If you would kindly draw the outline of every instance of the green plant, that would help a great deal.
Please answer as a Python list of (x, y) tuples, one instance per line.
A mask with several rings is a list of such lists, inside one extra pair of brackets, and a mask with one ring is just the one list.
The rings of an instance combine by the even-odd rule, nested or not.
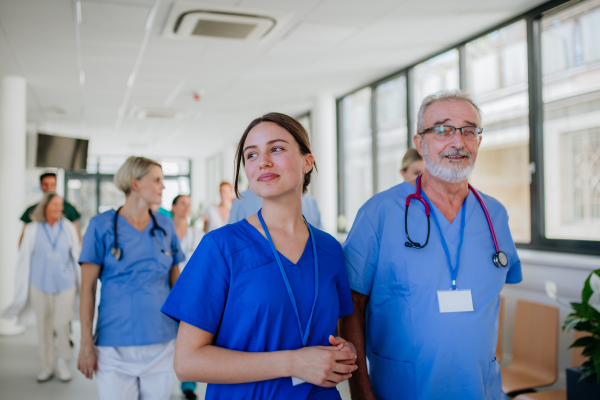
[(569, 306), (558, 300), (556, 285), (550, 281), (546, 281), (546, 290), (548, 295), (562, 305), (571, 309), (572, 311), (567, 317), (562, 327), (563, 331), (573, 329), (580, 331), (589, 333), (591, 335), (577, 339), (569, 348), (583, 347), (582, 355), (588, 357), (587, 361), (583, 363), (581, 380), (595, 375), (597, 383), (600, 383), (600, 312), (597, 307), (598, 303), (590, 301), (595, 297), (600, 296), (600, 268), (591, 273), (586, 280), (581, 295), (581, 302), (571, 302)]

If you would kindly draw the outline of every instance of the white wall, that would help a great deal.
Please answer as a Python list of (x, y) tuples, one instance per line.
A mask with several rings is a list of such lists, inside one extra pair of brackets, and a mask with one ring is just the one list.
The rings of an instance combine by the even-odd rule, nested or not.
[(505, 366), (510, 363), (511, 357), (515, 312), (517, 300), (522, 299), (552, 305), (559, 307), (559, 322), (558, 381), (549, 388), (565, 388), (565, 369), (571, 365), (571, 351), (567, 348), (573, 343), (573, 332), (563, 332), (560, 327), (571, 310), (559, 306), (545, 294), (545, 280), (553, 280), (558, 286), (558, 294), (563, 302), (581, 301), (581, 290), (588, 275), (594, 270), (600, 268), (600, 257), (526, 250), (518, 250), (522, 263), (523, 281), (516, 285), (506, 285), (502, 293), (505, 299), (503, 335), (503, 358), (501, 366)]

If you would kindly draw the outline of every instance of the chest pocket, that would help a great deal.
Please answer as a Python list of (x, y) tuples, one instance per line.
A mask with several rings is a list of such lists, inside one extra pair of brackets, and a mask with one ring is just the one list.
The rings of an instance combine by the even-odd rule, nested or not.
[(243, 265), (243, 269), (244, 273), (263, 266), (275, 261), (275, 258), (272, 256), (267, 256), (249, 262)]

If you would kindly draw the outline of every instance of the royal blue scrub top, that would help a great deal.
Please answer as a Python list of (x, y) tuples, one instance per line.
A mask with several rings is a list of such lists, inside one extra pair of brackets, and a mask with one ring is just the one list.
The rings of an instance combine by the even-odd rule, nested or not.
[[(119, 215), (117, 219), (118, 245), (122, 250), (122, 257), (118, 262), (110, 252), (114, 245), (114, 222), (115, 210), (109, 210), (92, 218), (82, 241), (82, 248), (79, 263), (92, 263), (100, 266), (101, 298), (98, 310), (98, 318), (95, 335), (95, 345), (112, 347), (149, 345), (167, 342), (176, 337), (178, 326), (174, 321), (161, 313), (160, 309), (170, 290), (170, 273), (171, 267), (183, 261), (185, 257), (179, 246), (179, 240), (172, 220), (160, 214), (152, 212), (159, 226), (167, 232), (166, 236), (159, 230), (154, 231), (160, 247), (150, 233), (154, 225), (152, 219), (142, 232), (138, 231), (123, 217)], [(160, 246), (172, 255), (163, 254)]]
[[(506, 253), (510, 264), (505, 268), (498, 268), (493, 263), (494, 245), (484, 212), (472, 192), (466, 197), (466, 223), (457, 279), (457, 289), (471, 289), (474, 312), (439, 313), (437, 290), (450, 290), (451, 276), (437, 226), (431, 216), (431, 234), (428, 245), (422, 249), (409, 248), (404, 245), (406, 238), (404, 230), (405, 202), (407, 196), (415, 192), (415, 185), (403, 183), (373, 197), (362, 206), (343, 247), (351, 288), (370, 297), (366, 313), (367, 354), (370, 362), (370, 378), (375, 395), (379, 400), (398, 399), (435, 400), (462, 400), (503, 399), (500, 369), (494, 356), (497, 342), (500, 293), (505, 283), (519, 283), (522, 279), (520, 262), (510, 233), (506, 210), (496, 199), (480, 193), (491, 217), (500, 249)], [(454, 268), (459, 240), (462, 208), (451, 224), (433, 204), (430, 212), (435, 213), (446, 240)], [(423, 204), (416, 199), (410, 203), (408, 220), (409, 233), (413, 241), (424, 243), (427, 233), (427, 220)]]
[[(215, 345), (224, 348), (248, 352), (265, 352), (300, 349), (302, 345), (297, 319), (276, 260), (268, 242), (261, 233), (245, 220), (213, 231), (205, 235), (170, 294), (162, 309), (164, 313), (215, 335)], [(332, 236), (313, 228), (317, 250), (319, 270), (319, 284), (318, 297), (308, 339), (308, 346), (329, 346), (328, 337), (334, 333), (338, 319), (352, 313), (353, 307), (341, 246)], [(205, 399), (291, 399), (305, 400), (311, 396), (321, 399), (340, 399), (337, 389), (320, 387), (307, 383), (293, 386), (291, 377), (241, 384), (208, 384)], [(314, 301), (315, 289), (315, 275), (312, 242), (309, 237), (301, 258), (295, 265), (279, 253), (296, 300), (303, 329), (306, 327)]]

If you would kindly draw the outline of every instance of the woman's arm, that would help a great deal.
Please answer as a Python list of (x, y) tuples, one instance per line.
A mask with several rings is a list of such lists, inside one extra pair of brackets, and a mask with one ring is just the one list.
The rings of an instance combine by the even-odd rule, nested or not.
[(222, 348), (213, 345), (214, 335), (182, 321), (180, 325), (176, 344), (174, 368), (178, 379), (183, 382), (201, 382), (223, 384), (227, 384), (253, 382), (292, 376), (299, 378), (307, 382), (326, 387), (332, 387), (345, 380), (350, 378), (357, 367), (353, 365), (345, 365), (339, 362), (355, 359), (355, 354), (349, 352), (345, 349), (340, 351), (344, 346), (326, 347), (322, 346), (308, 347), (293, 351), (262, 352), (258, 353), (236, 351)]
[(179, 264), (176, 264), (172, 266), (170, 272), (170, 287), (172, 288), (177, 280), (180, 274), (180, 271)]
[(101, 267), (97, 265), (89, 263), (81, 263), (82, 277), (80, 299), (81, 345), (78, 360), (77, 367), (88, 379), (92, 379), (94, 371), (98, 371), (97, 358), (94, 346), (92, 328), (95, 309), (95, 304), (97, 281)]

